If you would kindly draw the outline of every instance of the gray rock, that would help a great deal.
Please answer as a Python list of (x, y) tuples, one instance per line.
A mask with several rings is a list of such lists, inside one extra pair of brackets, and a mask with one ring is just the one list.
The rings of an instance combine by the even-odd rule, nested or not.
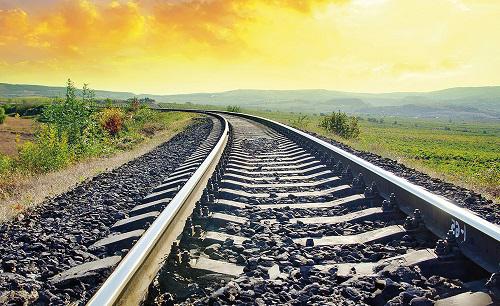
[(424, 297), (416, 297), (412, 299), (411, 300), (409, 304), (411, 306), (430, 306), (434, 305), (434, 303), (433, 301), (428, 299)]

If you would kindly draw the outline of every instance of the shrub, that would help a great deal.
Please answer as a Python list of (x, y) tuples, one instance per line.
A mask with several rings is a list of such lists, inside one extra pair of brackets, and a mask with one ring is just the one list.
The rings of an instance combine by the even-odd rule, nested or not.
[(121, 131), (123, 126), (124, 114), (120, 109), (116, 108), (112, 108), (108, 109), (104, 109), (101, 113), (100, 122), (102, 128), (111, 135), (115, 136)]
[(91, 116), (91, 120), (89, 125), (85, 128), (80, 139), (78, 143), (72, 145), (72, 150), (75, 154), (75, 158), (80, 158), (97, 156), (103, 153), (108, 153), (111, 151), (107, 147), (108, 145), (105, 141), (106, 136), (104, 132), (99, 123), (99, 113), (96, 113)]
[(159, 113), (150, 109), (146, 107), (142, 107), (144, 108), (139, 108), (134, 114), (132, 118), (133, 118), (134, 122), (141, 124), (143, 124), (154, 121), (157, 121)]
[(113, 100), (109, 99), (111, 98), (106, 98), (104, 101), (104, 103), (105, 107), (110, 108), (113, 106)]
[(130, 102), (128, 107), (128, 111), (131, 112), (137, 112), (139, 110), (140, 104), (138, 99), (136, 98), (138, 97), (136, 97), (129, 99)]
[(0, 124), (3, 124), (5, 120), (6, 116), (5, 113), (5, 109), (2, 107), (0, 107)]
[(38, 133), (37, 133), (35, 142), (26, 142), (20, 147), (19, 156), (19, 164), (22, 169), (35, 173), (52, 171), (62, 168), (70, 163), (72, 159), (72, 153), (68, 144), (68, 138), (66, 134), (59, 136), (56, 127), (48, 125), (42, 125)]
[(230, 105), (226, 107), (226, 110), (229, 112), (233, 112), (237, 113), (241, 112), (241, 107), (236, 105)]
[(22, 116), (31, 116), (40, 115), (43, 111), (45, 106), (46, 105), (41, 102), (33, 104), (34, 103), (19, 104), (21, 103), (13, 104), (5, 104), (3, 107), (5, 111), (6, 114), (14, 114), (18, 113)]
[(305, 128), (308, 123), (309, 120), (307, 115), (301, 115), (296, 118), (289, 120), (291, 126), (295, 128)]
[(76, 144), (82, 140), (82, 136), (86, 128), (92, 123), (91, 116), (93, 112), (93, 92), (85, 86), (83, 87), (81, 99), (77, 98), (76, 93), (76, 89), (72, 81), (68, 80), (66, 91), (66, 98), (63, 100), (55, 101), (51, 104), (46, 106), (43, 112), (41, 120), (54, 126), (57, 130), (59, 138), (62, 134), (66, 134), (70, 145)]
[(0, 175), (8, 173), (12, 168), (13, 163), (11, 158), (0, 153)]
[(330, 132), (340, 136), (344, 138), (357, 138), (360, 133), (359, 125), (359, 121), (357, 117), (351, 117), (346, 114), (339, 111), (338, 113), (333, 112), (331, 115), (325, 116), (321, 119), (319, 126)]

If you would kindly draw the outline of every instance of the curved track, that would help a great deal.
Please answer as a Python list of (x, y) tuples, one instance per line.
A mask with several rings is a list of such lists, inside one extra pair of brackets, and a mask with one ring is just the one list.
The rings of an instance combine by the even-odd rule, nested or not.
[[(442, 303), (464, 302), (470, 305), (487, 305), (494, 302), (496, 273), (486, 285), (491, 273), (498, 272), (499, 248), (499, 227), (371, 164), (301, 132), (271, 121), (246, 115), (224, 114), (232, 129), (232, 134), (223, 129), (221, 138), (206, 147), (215, 147), (209, 154), (193, 154), (198, 163), (187, 163), (178, 173), (195, 173), (182, 188), (170, 190), (167, 182), (146, 199), (146, 203), (169, 200), (166, 207), (90, 302), (91, 305), (118, 304), (135, 304), (143, 298), (145, 287), (154, 278), (144, 303), (168, 305), (172, 303), (219, 304), (357, 304), (383, 305), (389, 301), (396, 305), (426, 305), (435, 301)], [(179, 191), (171, 201), (164, 190)], [(162, 256), (166, 257), (160, 270)]]

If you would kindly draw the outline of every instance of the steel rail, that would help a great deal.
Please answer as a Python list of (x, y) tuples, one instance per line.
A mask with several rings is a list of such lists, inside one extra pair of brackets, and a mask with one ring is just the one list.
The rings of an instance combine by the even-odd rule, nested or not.
[(302, 131), (278, 122), (262, 117), (246, 114), (220, 111), (213, 112), (237, 116), (252, 120), (289, 134), (296, 134), (323, 150), (334, 154), (336, 158), (351, 167), (353, 174), (362, 173), (365, 180), (375, 182), (380, 193), (386, 197), (393, 193), (397, 196), (399, 208), (408, 215), (412, 215), (415, 208), (419, 208), (422, 213), (426, 227), (439, 237), (445, 238), (449, 230), (453, 230), (462, 253), (491, 273), (498, 272), (500, 263), (500, 227), (476, 215), (471, 211), (458, 206), (445, 198), (430, 192), (420, 186), (414, 184), (355, 155), (337, 147), (327, 142)]
[(135, 244), (87, 304), (91, 306), (116, 305), (139, 305), (151, 281), (159, 270), (162, 259), (170, 252), (171, 243), (175, 240), (182, 230), (184, 224), (179, 216), (183, 213), (184, 219), (190, 215), (195, 202), (199, 199), (206, 184), (221, 156), (228, 140), (229, 132), (229, 124), (221, 115), (212, 114), (222, 121), (223, 129), (221, 137), (204, 161), (142, 236)]
[[(419, 209), (422, 213), (425, 225), (432, 233), (441, 238), (446, 238), (449, 231), (453, 231), (458, 246), (464, 255), (489, 272), (494, 273), (500, 271), (500, 227), (482, 218), (471, 211), (458, 206), (448, 199), (432, 193), (422, 187), (412, 183), (357, 156), (309, 134), (276, 121), (261, 117), (247, 114), (214, 110), (202, 112), (232, 115), (241, 117), (261, 123), (289, 135), (301, 137), (305, 141), (310, 143), (318, 149), (329, 153), (344, 165), (349, 165), (353, 175), (362, 173), (365, 181), (376, 183), (378, 190), (383, 197), (388, 198), (391, 193), (397, 196), (399, 208), (405, 213), (412, 216), (415, 209)], [(165, 111), (188, 111), (197, 112), (197, 110), (161, 109)]]
[[(224, 114), (242, 117), (264, 124), (289, 135), (298, 136), (315, 147), (331, 154), (345, 165), (349, 165), (353, 174), (363, 173), (365, 180), (376, 182), (380, 194), (386, 198), (393, 193), (397, 196), (399, 209), (411, 216), (414, 209), (419, 208), (422, 212), (426, 227), (439, 237), (444, 238), (450, 229), (454, 230), (462, 253), (489, 272), (498, 272), (500, 259), (500, 227), (479, 217), (470, 211), (454, 204), (450, 201), (408, 181), (357, 156), (309, 134), (281, 123), (265, 118), (246, 114), (221, 111), (211, 111), (188, 109), (156, 109), (160, 111), (184, 111), (216, 115)], [(181, 210), (186, 209), (187, 203), (190, 197), (198, 198), (217, 163), (228, 139), (229, 129), (227, 121), (219, 116), (224, 123), (224, 130), (221, 138), (206, 159), (165, 209), (129, 252), (89, 302), (88, 305), (137, 305), (143, 297), (146, 289), (158, 270), (161, 262), (154, 250), (165, 235), (177, 224), (177, 229), (172, 231), (161, 253), (162, 257), (169, 253), (171, 243), (182, 230), (183, 222), (177, 219)], [(156, 257), (152, 268), (138, 276), (143, 266)], [(139, 286), (141, 290), (129, 289), (133, 286)]]

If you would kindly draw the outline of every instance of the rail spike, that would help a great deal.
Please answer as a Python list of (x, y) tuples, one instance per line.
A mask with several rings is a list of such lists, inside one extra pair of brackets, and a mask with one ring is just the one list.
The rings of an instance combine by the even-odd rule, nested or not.
[(439, 239), (436, 244), (436, 246), (434, 250), (437, 255), (440, 256), (445, 256), (449, 254), (450, 252), (449, 247), (446, 241), (441, 239)]
[(178, 265), (180, 262), (180, 249), (178, 244), (175, 240), (174, 242), (172, 242), (171, 250), (167, 258), (167, 262), (171, 263), (169, 264)]
[(374, 199), (378, 197), (379, 195), (378, 189), (375, 182), (373, 181), (370, 186), (365, 188), (364, 194), (366, 198), (370, 199)]
[(460, 256), (461, 252), (458, 246), (454, 231), (450, 229), (447, 233), (445, 239), (441, 239), (437, 241), (435, 249), (435, 253), (439, 256), (442, 257), (453, 257)]
[(382, 205), (382, 210), (385, 211), (393, 211), (398, 205), (396, 198), (396, 195), (393, 193), (392, 192), (388, 200), (383, 200)]
[(405, 229), (410, 230), (415, 230), (419, 231), (425, 229), (425, 224), (424, 224), (421, 212), (419, 209), (415, 209), (413, 213), (413, 217), (408, 216), (405, 221), (404, 225)]

